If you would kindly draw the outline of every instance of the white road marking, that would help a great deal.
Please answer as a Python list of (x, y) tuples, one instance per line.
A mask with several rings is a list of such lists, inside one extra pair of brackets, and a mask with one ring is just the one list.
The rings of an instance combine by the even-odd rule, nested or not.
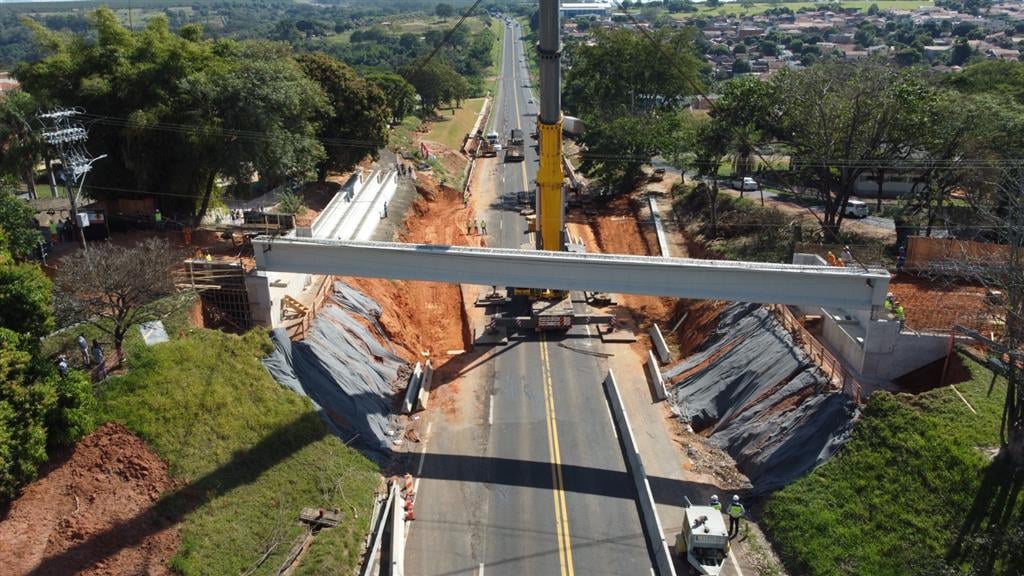
[(424, 439), (416, 474), (413, 491), (418, 493), (418, 489), (421, 475), (424, 464), (425, 458), (426, 444), (430, 437), (430, 433), (432, 426), (432, 422), (428, 422), (427, 428), (425, 434), (425, 439)]
[(492, 393), (490, 396), (489, 406), (488, 421), (488, 425), (493, 425), (494, 400), (494, 396)]
[(480, 563), (479, 566), (478, 576), (484, 576), (484, 567), (485, 567), (484, 563)]

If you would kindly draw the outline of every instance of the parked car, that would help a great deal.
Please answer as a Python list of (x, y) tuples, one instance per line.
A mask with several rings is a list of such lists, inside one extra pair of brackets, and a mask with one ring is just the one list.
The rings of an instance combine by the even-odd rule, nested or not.
[(863, 218), (869, 215), (868, 205), (862, 201), (853, 199), (846, 200), (843, 213), (846, 216), (857, 218)]
[(663, 180), (666, 173), (666, 168), (655, 168), (649, 178), (649, 181), (654, 182), (659, 182)]
[(759, 185), (757, 181), (750, 177), (744, 177), (740, 179), (733, 180), (731, 184), (733, 188), (741, 191), (750, 190), (759, 190)]

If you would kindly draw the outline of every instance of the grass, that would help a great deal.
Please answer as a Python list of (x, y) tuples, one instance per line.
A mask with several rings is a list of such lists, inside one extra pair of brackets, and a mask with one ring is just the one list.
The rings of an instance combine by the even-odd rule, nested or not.
[(353, 572), (359, 560), (362, 539), (368, 529), (372, 494), (380, 476), (375, 465), (328, 433), (308, 400), (277, 385), (259, 361), (272, 350), (268, 337), (258, 330), (240, 337), (210, 330), (174, 331), (175, 320), (170, 321), (168, 333), (180, 335), (172, 341), (149, 348), (131, 340), (128, 344), (128, 374), (107, 379), (98, 396), (98, 421), (119, 421), (146, 440), (166, 462), (181, 488), (163, 497), (159, 504), (161, 514), (171, 522), (182, 522), (182, 544), (171, 564), (181, 574), (239, 574), (253, 567), (272, 541), (279, 543), (255, 574), (275, 573), (301, 529), (296, 519), (302, 506), (341, 508), (345, 520), (339, 527), (321, 532), (298, 570), (299, 574)]
[(450, 110), (444, 110), (440, 112), (439, 121), (432, 122), (431, 131), (425, 135), (425, 139), (435, 141), (445, 145), (449, 149), (454, 151), (460, 149), (464, 138), (472, 129), (483, 106), (484, 98), (476, 98), (463, 101), (462, 107), (455, 110), (453, 117)]
[(822, 576), (849, 574), (895, 575), (959, 573), (974, 564), (979, 574), (1020, 574), (1023, 568), (1020, 548), (1000, 539), (1009, 525), (1009, 540), (1021, 541), (1022, 504), (1017, 498), (1023, 475), (1006, 470), (1002, 460), (991, 461), (983, 450), (996, 446), (1006, 384), (1000, 378), (990, 390), (991, 374), (986, 368), (964, 358), (971, 379), (956, 386), (978, 413), (974, 415), (949, 386), (914, 396), (873, 393), (849, 443), (825, 466), (768, 498), (763, 519), (781, 555), (794, 573)]
[[(803, 7), (813, 9), (819, 5), (826, 4), (826, 2), (791, 2), (769, 3), (754, 3), (749, 9), (738, 2), (730, 2), (714, 8), (708, 7), (702, 7), (696, 12), (672, 14), (673, 17), (680, 20), (721, 15), (726, 16), (745, 14), (750, 15), (760, 14), (772, 8), (786, 7), (795, 12)], [(856, 8), (865, 12), (873, 4), (877, 4), (881, 10), (911, 10), (923, 6), (933, 6), (934, 2), (930, 0), (852, 0), (840, 2), (843, 8)]]

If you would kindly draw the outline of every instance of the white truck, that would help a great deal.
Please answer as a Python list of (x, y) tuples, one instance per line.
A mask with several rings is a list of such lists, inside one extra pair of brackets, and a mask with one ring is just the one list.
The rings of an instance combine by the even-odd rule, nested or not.
[(720, 511), (709, 506), (690, 506), (685, 507), (682, 529), (676, 540), (676, 552), (680, 558), (685, 559), (690, 568), (691, 573), (710, 576), (717, 576), (721, 573), (730, 550), (730, 542), (724, 518)]

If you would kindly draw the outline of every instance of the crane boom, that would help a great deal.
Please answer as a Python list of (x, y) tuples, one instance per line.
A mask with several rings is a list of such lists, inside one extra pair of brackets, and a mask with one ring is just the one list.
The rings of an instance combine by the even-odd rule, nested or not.
[(565, 203), (563, 195), (562, 142), (562, 116), (560, 102), (560, 64), (562, 49), (560, 39), (559, 0), (539, 0), (539, 39), (538, 46), (540, 81), (540, 112), (538, 117), (539, 163), (537, 181), (538, 249), (560, 252), (563, 248), (563, 231), (565, 224)]

